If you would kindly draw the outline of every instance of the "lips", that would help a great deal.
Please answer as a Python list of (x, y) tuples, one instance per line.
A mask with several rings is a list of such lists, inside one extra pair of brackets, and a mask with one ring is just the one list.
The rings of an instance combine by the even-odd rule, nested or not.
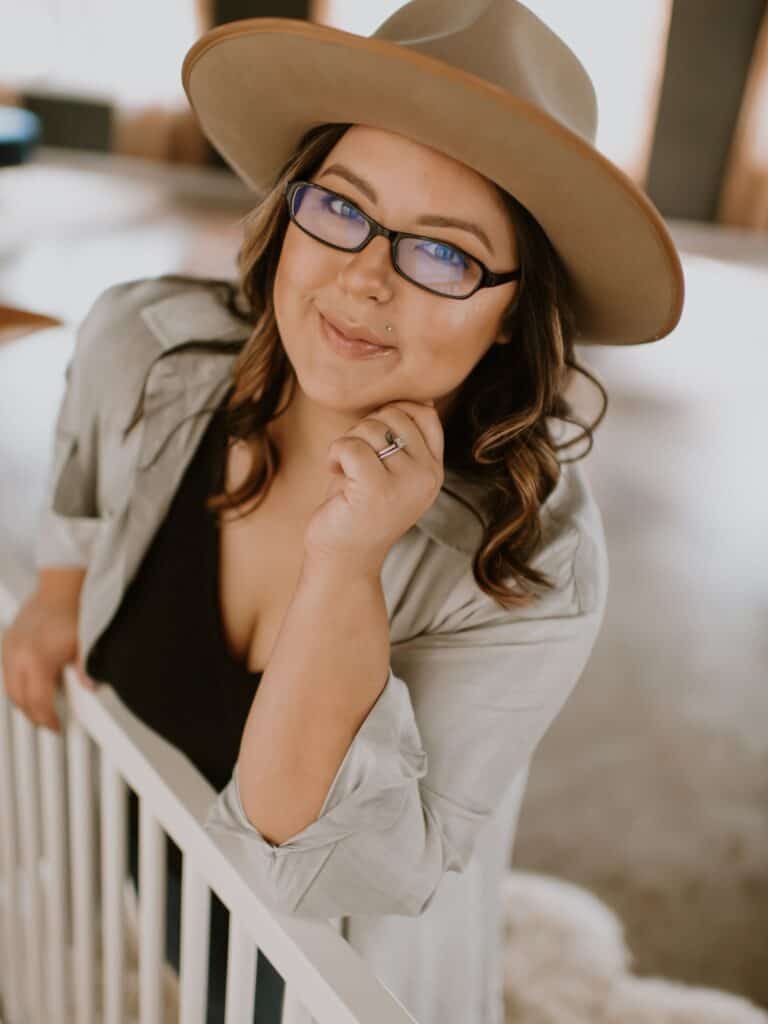
[(363, 342), (371, 345), (375, 345), (381, 348), (390, 348), (392, 347), (381, 342), (377, 335), (362, 325), (355, 325), (335, 316), (330, 315), (321, 311), (321, 314), (328, 323), (340, 334), (349, 341)]
[(327, 345), (341, 357), (356, 360), (379, 360), (391, 358), (391, 353), (395, 351), (394, 347), (375, 344), (364, 340), (352, 339), (340, 332), (318, 311), (318, 318), (321, 328), (321, 335)]

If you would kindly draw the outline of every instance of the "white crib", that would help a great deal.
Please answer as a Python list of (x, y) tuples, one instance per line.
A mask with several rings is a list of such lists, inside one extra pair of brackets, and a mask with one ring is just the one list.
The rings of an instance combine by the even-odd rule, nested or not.
[[(271, 911), (243, 879), (236, 864), (201, 826), (216, 792), (183, 755), (134, 716), (107, 685), (94, 694), (81, 686), (72, 667), (66, 669), (59, 710), (65, 728), (60, 735), (34, 725), (10, 703), (0, 685), (0, 1024), (171, 1024), (205, 1024), (211, 889), (230, 911), (225, 1024), (251, 1024), (258, 948), (286, 981), (282, 1024), (413, 1024), (414, 1019), (340, 935), (340, 919), (317, 921)], [(183, 857), (180, 974), (164, 961), (165, 833), (179, 846)], [(127, 787), (139, 798), (139, 906), (132, 910), (133, 889), (127, 880)], [(23, 594), (23, 576), (4, 565), (0, 582), (0, 632), (13, 617)]]

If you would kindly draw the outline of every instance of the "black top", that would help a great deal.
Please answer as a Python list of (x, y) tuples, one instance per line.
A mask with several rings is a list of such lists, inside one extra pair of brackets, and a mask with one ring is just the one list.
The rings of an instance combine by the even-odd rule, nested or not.
[(169, 509), (109, 625), (92, 648), (85, 670), (94, 679), (107, 681), (137, 716), (182, 751), (218, 791), (224, 788), (233, 771), (245, 722), (262, 673), (252, 672), (231, 657), (226, 645), (219, 605), (219, 532), (212, 512), (205, 508), (205, 499), (223, 484), (226, 446), (223, 413), (229, 392), (211, 419), (184, 474)]

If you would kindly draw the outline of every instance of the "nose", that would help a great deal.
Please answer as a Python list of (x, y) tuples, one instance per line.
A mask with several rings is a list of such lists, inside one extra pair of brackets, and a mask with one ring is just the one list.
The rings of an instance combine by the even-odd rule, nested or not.
[(392, 296), (394, 269), (392, 265), (390, 243), (385, 237), (375, 237), (359, 252), (346, 254), (338, 276), (340, 285), (346, 292), (359, 298), (374, 298), (378, 301), (387, 301)]

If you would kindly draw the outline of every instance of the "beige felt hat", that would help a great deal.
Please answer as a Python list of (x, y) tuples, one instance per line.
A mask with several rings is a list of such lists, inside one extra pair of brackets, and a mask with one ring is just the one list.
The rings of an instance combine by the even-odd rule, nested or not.
[(225, 24), (206, 33), (188, 51), (182, 69), (183, 85), (206, 137), (245, 182), (259, 192), (270, 186), (305, 131), (322, 123), (361, 123), (397, 132), (460, 160), (507, 190), (531, 212), (550, 238), (576, 286), (579, 343), (625, 345), (655, 341), (669, 334), (680, 320), (685, 286), (678, 252), (656, 207), (625, 173), (595, 149), (597, 106), (593, 83), (574, 53), (537, 17), (517, 0), (412, 0), (385, 21), (370, 38), (303, 21), (277, 18), (256, 18)]

